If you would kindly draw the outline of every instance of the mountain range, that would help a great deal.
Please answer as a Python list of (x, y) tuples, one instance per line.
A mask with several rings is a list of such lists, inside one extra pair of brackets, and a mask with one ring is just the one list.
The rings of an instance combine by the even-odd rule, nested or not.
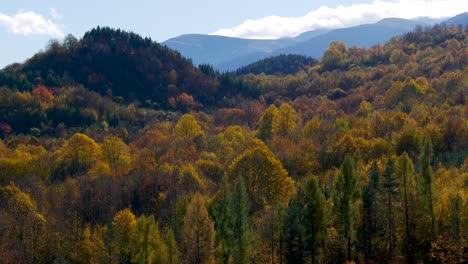
[(163, 42), (162, 44), (170, 48), (178, 51), (184, 56), (191, 59), (194, 64), (211, 64), (216, 69), (222, 71), (232, 71), (254, 62), (265, 58), (282, 54), (295, 54), (313, 57), (314, 58), (320, 58), (330, 43), (335, 40), (343, 42), (348, 46), (358, 46), (367, 48), (377, 44), (383, 44), (392, 37), (414, 30), (416, 26), (429, 26), (439, 22), (442, 22), (448, 25), (464, 25), (468, 24), (468, 11), (446, 20), (438, 20), (427, 18), (420, 18), (412, 20), (397, 18), (387, 18), (379, 21), (373, 24), (364, 24), (353, 27), (330, 30), (324, 29), (319, 29), (306, 32), (294, 38), (283, 38), (271, 40), (247, 39), (212, 35), (194, 34), (182, 35)]

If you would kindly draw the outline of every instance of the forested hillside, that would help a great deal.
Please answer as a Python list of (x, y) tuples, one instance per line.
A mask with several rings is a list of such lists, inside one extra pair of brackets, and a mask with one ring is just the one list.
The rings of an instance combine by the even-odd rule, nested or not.
[(265, 61), (239, 71), (239, 76), (217, 73), (207, 64), (197, 68), (177, 53), (134, 34), (106, 28), (91, 29), (80, 41), (68, 36), (63, 43), (55, 43), (23, 64), (12, 64), (0, 73), (0, 263), (346, 263), (466, 263), (468, 256), (468, 28), (436, 26), (431, 29), (422, 29), (394, 38), (384, 45), (365, 49), (334, 42), (328, 48), (321, 61), (293, 71), (289, 63), (302, 60), (276, 59), (285, 65), (267, 67)]

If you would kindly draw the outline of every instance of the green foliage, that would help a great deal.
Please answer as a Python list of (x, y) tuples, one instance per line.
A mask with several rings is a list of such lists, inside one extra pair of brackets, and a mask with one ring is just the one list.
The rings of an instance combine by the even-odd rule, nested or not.
[[(184, 263), (197, 262), (244, 263), (254, 262), (327, 263), (348, 262), (365, 263), (466, 263), (466, 243), (468, 227), (468, 118), (466, 109), (468, 76), (466, 40), (468, 31), (462, 27), (437, 26), (431, 29), (420, 29), (367, 49), (333, 43), (320, 63), (307, 66), (296, 73), (271, 75), (249, 73), (242, 76), (218, 73), (208, 64), (196, 68), (178, 54), (136, 34), (103, 28), (91, 30), (81, 40), (68, 35), (64, 42), (53, 41), (45, 52), (41, 52), (23, 64), (13, 64), (0, 71), (0, 242), (0, 263)], [(271, 65), (272, 70), (279, 68), (286, 72), (288, 61), (279, 66)]]
[(239, 177), (236, 181), (232, 195), (231, 210), (233, 213), (232, 221), (233, 229), (232, 227), (233, 235), (232, 248), (233, 262), (234, 264), (247, 263), (255, 255), (255, 238), (250, 226), (249, 217), (249, 213), (250, 205), (243, 177)]
[(340, 171), (337, 176), (334, 186), (335, 191), (333, 196), (338, 230), (341, 237), (346, 244), (347, 255), (348, 259), (352, 259), (352, 245), (355, 239), (356, 223), (358, 211), (357, 205), (357, 201), (359, 198), (359, 177), (356, 172), (354, 161), (348, 153), (344, 159), (340, 167)]
[(317, 262), (318, 251), (320, 243), (324, 238), (324, 232), (326, 221), (326, 201), (324, 196), (314, 176), (312, 176), (307, 183), (305, 192), (304, 203), (304, 213), (303, 224), (305, 228), (306, 236), (306, 248), (310, 255), (313, 263)]

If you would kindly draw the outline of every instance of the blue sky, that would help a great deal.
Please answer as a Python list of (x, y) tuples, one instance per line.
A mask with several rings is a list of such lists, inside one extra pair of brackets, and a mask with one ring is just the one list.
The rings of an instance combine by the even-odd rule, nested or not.
[(317, 28), (335, 28), (351, 26), (364, 23), (373, 23), (385, 17), (393, 17), (412, 18), (420, 16), (438, 17), (447, 17), (468, 11), (468, 0), (327, 0), (241, 0), (231, 1), (209, 0), (159, 0), (155, 1), (145, 0), (140, 1), (116, 0), (112, 1), (104, 0), (97, 1), (83, 0), (79, 1), (47, 0), (40, 1), (28, 0), (0, 0), (0, 41), (3, 47), (0, 52), (0, 68), (10, 63), (23, 61), (39, 50), (45, 48), (50, 39), (62, 39), (68, 32), (79, 38), (88, 30), (98, 25), (116, 27), (136, 32), (144, 36), (148, 36), (159, 42), (182, 34), (193, 33), (214, 34), (250, 38), (273, 38), (293, 36)]

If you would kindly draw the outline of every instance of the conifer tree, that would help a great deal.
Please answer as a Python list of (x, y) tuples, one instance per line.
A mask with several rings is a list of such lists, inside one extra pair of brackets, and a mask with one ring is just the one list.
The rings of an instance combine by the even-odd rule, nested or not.
[(236, 182), (232, 198), (233, 226), (233, 243), (232, 247), (233, 257), (233, 262), (236, 264), (248, 263), (251, 257), (255, 254), (254, 243), (254, 236), (251, 229), (249, 221), (249, 211), (250, 207), (248, 197), (243, 178), (239, 177)]
[(305, 236), (305, 229), (303, 221), (308, 219), (305, 219), (303, 210), (304, 206), (303, 190), (299, 190), (296, 196), (290, 201), (285, 219), (286, 253), (285, 251), (286, 259), (287, 263), (305, 263), (305, 249), (306, 245)]
[(307, 250), (311, 256), (312, 263), (316, 263), (317, 251), (320, 244), (320, 240), (323, 239), (323, 233), (325, 221), (325, 197), (322, 192), (314, 176), (312, 176), (307, 183), (306, 188), (305, 194), (304, 213), (304, 217), (303, 221), (306, 233), (306, 240)]
[(222, 181), (217, 199), (214, 205), (213, 213), (215, 220), (215, 226), (216, 230), (215, 243), (217, 246), (218, 254), (218, 258), (220, 263), (229, 263), (232, 255), (231, 249), (232, 247), (234, 237), (233, 226), (233, 220), (234, 213), (232, 210), (232, 195), (229, 189), (229, 185), (225, 176)]
[(431, 162), (432, 162), (433, 152), (432, 142), (430, 136), (428, 136), (424, 139), (423, 146), (421, 152), (420, 159), (419, 157), (421, 168), (421, 176), (420, 185), (420, 189), (423, 207), (427, 212), (430, 216), (431, 220), (431, 231), (432, 235), (435, 235), (435, 224), (434, 205), (433, 176)]
[(354, 163), (350, 155), (348, 153), (345, 157), (343, 162), (340, 167), (340, 171), (335, 181), (335, 191), (334, 196), (335, 210), (336, 218), (337, 216), (338, 231), (342, 239), (346, 241), (346, 246), (347, 256), (349, 260), (352, 258), (352, 247), (356, 225), (356, 216), (357, 212), (356, 203), (359, 197), (358, 183), (359, 179), (355, 169)]
[(399, 158), (397, 162), (396, 174), (399, 179), (401, 187), (401, 194), (402, 198), (403, 208), (405, 227), (405, 240), (404, 247), (408, 263), (415, 263), (414, 248), (415, 250), (415, 231), (414, 233), (416, 222), (415, 224), (416, 190), (413, 163), (405, 151)]
[(373, 162), (372, 166), (369, 173), (369, 181), (368, 185), (364, 187), (362, 196), (363, 204), (363, 213), (362, 217), (363, 221), (363, 241), (364, 251), (367, 258), (371, 258), (373, 244), (372, 239), (375, 233), (376, 203), (376, 195), (380, 188), (379, 183), (379, 170), (376, 162)]
[(388, 245), (390, 252), (394, 253), (396, 241), (395, 220), (395, 214), (394, 209), (397, 197), (397, 193), (398, 183), (394, 175), (395, 169), (395, 165), (393, 159), (389, 158), (387, 161), (383, 175), (383, 192), (384, 198), (386, 202), (386, 212), (388, 228), (387, 233), (388, 231)]

